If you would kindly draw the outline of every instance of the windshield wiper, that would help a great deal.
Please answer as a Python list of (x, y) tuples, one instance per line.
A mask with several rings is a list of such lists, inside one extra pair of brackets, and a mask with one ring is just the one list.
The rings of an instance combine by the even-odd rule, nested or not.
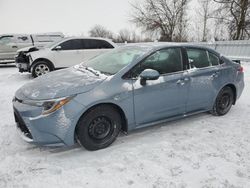
[(85, 67), (85, 70), (87, 70), (92, 73), (96, 75), (96, 76), (100, 76), (98, 72), (93, 69), (89, 67)]
[(109, 75), (109, 76), (114, 75), (108, 72), (100, 71), (102, 74)]
[(81, 65), (77, 68), (80, 69), (84, 69), (96, 75), (96, 76), (100, 76), (100, 74), (102, 74), (109, 75), (109, 76), (114, 74), (108, 72), (96, 70), (91, 67), (88, 67)]

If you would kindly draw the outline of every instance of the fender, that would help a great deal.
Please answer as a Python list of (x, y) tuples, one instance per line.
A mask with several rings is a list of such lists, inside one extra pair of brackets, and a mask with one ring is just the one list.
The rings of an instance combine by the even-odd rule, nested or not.
[(34, 60), (30, 66), (30, 72), (32, 72), (35, 64), (40, 61), (44, 61), (47, 62), (51, 67), (53, 71), (55, 68), (54, 64), (49, 60), (45, 58), (39, 58), (35, 60), (35, 62)]

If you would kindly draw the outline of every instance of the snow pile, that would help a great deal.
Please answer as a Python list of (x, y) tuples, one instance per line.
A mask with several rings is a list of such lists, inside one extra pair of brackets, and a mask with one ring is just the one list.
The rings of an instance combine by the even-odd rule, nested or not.
[(165, 124), (137, 131), (126, 136), (120, 136), (112, 146), (106, 149), (94, 152), (89, 152), (77, 145), (70, 148), (55, 148), (39, 147), (23, 142), (16, 132), (11, 102), (15, 91), (22, 85), (31, 79), (28, 74), (19, 74), (14, 67), (0, 68), (0, 147), (0, 187), (115, 187), (172, 188), (219, 187), (223, 188), (232, 187), (250, 187), (250, 115), (250, 84), (250, 64), (244, 63), (246, 87), (241, 98), (228, 114), (223, 117), (215, 117), (209, 114), (205, 113)]

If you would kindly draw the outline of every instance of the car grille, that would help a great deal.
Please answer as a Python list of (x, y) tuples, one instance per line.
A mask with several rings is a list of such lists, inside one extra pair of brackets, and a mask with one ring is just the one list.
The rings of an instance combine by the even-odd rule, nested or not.
[(23, 52), (19, 52), (15, 58), (16, 63), (29, 63), (29, 57)]
[(14, 110), (14, 115), (17, 126), (24, 134), (25, 136), (31, 139), (33, 139), (33, 138), (30, 132), (25, 123), (15, 108)]

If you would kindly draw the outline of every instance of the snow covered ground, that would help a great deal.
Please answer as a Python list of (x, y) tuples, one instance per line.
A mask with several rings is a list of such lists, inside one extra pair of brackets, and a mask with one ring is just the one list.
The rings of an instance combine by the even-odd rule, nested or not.
[(9, 187), (109, 187), (161, 188), (179, 188), (214, 187), (223, 188), (250, 187), (250, 114), (250, 64), (244, 63), (245, 80), (246, 86), (241, 98), (228, 114), (223, 117), (215, 117), (209, 114), (205, 113), (180, 120), (134, 132), (126, 136), (120, 136), (116, 142), (108, 148), (100, 151), (90, 152), (76, 145), (70, 148), (58, 148), (38, 147), (24, 142), (16, 133), (11, 102), (16, 89), (31, 79), (29, 74), (20, 74), (15, 67), (0, 67), (0, 188)]

